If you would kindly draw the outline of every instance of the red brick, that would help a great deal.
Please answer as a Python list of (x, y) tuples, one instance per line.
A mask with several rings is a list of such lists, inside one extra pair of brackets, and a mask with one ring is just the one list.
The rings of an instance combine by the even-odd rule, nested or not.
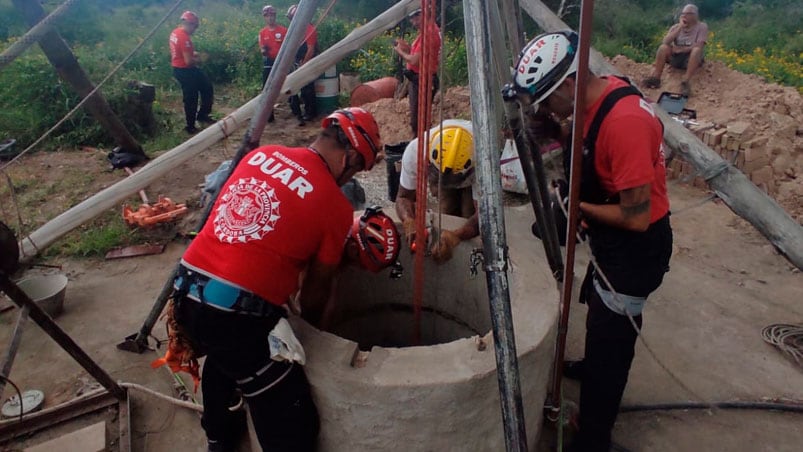
[(745, 174), (749, 174), (763, 167), (767, 166), (770, 162), (768, 157), (765, 156), (752, 161), (745, 161), (744, 166), (743, 164), (742, 170)]
[(721, 144), (723, 136), (726, 134), (727, 130), (723, 128), (724, 129), (719, 129), (711, 132), (710, 137), (711, 143), (710, 141), (709, 146), (714, 146), (720, 144)]

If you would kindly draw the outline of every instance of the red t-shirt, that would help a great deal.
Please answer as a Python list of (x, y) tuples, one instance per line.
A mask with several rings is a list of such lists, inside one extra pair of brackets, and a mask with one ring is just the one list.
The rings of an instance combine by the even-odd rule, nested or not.
[(177, 68), (187, 68), (192, 66), (191, 64), (187, 64), (184, 59), (183, 52), (187, 51), (192, 55), (194, 52), (194, 47), (189, 34), (180, 26), (172, 31), (169, 38), (169, 42), (171, 58), (171, 66)]
[(285, 27), (277, 24), (272, 30), (266, 26), (259, 33), (259, 44), (260, 48), (265, 47), (268, 49), (268, 58), (275, 60), (280, 49), (281, 45), (285, 38), (287, 31)]
[[(428, 48), (427, 56), (434, 74), (437, 70), (440, 56), (441, 42), (440, 30), (438, 26), (432, 23), (427, 30), (426, 28)], [(421, 32), (416, 38), (412, 44), (410, 54), (414, 55), (422, 52), (423, 48), (423, 38), (424, 32)], [(416, 73), (420, 73), (420, 65), (413, 65), (408, 63), (406, 68)]]
[[(651, 183), (651, 224), (662, 217), (669, 211), (669, 202), (667, 193), (665, 159), (662, 134), (662, 127), (649, 102), (637, 96), (626, 96), (619, 101), (608, 114), (601, 124), (595, 149), (595, 168), (602, 187), (611, 196), (623, 190)], [(613, 77), (607, 79), (609, 83), (601, 97), (586, 109), (585, 136), (591, 123), (603, 100), (614, 89), (628, 84), (623, 80)]]
[(305, 35), (304, 42), (309, 46), (315, 49), (317, 45), (317, 41), (318, 37), (316, 28), (312, 24), (308, 24)]
[(339, 264), (352, 219), (352, 207), (340, 190), (321, 157), (308, 148), (290, 148), (274, 145), (258, 147), (246, 155), (222, 188), (208, 221), (186, 251), (182, 259), (189, 267), (250, 291), (275, 304), (284, 304), (299, 287), (299, 274), (314, 260), (326, 265)]

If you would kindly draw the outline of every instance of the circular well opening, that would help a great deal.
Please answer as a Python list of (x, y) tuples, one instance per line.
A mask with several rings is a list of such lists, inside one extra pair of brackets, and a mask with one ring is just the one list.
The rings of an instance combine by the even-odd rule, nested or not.
[(454, 258), (442, 265), (436, 265), (430, 258), (425, 260), (424, 295), (420, 312), (420, 343), (416, 341), (416, 317), (413, 305), (413, 267), (410, 253), (403, 250), (400, 259), (405, 270), (400, 279), (389, 279), (389, 270), (374, 274), (351, 267), (338, 277), (336, 296), (331, 316), (329, 332), (358, 343), (361, 350), (369, 350), (374, 346), (391, 347), (426, 346), (444, 343), (477, 335), (483, 336), (491, 329), (490, 314), (484, 277), (470, 277), (469, 264), (470, 246), (460, 246), (455, 251)]

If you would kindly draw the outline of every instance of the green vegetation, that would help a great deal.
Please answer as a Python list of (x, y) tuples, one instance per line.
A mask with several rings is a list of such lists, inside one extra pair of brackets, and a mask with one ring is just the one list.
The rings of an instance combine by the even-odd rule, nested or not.
[[(769, 81), (795, 87), (803, 94), (803, 32), (800, 25), (803, 21), (803, 11), (798, 0), (713, 0), (699, 3), (701, 20), (707, 23), (711, 32), (710, 40), (706, 48), (706, 59), (721, 61), (733, 69), (762, 76)], [(621, 54), (640, 62), (652, 62), (657, 48), (669, 27), (677, 21), (679, 11), (687, 1), (645, 0), (598, 0), (595, 5), (593, 46), (607, 56)], [(565, 20), (570, 24), (578, 22), (576, 13)]]

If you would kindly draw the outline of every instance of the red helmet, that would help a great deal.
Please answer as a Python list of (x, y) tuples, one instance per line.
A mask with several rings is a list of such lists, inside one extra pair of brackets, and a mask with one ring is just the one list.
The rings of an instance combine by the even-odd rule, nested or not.
[(197, 15), (193, 12), (188, 10), (189, 11), (184, 11), (180, 17), (181, 20), (193, 24), (199, 24), (199, 19)]
[(362, 216), (355, 217), (350, 233), (350, 238), (358, 244), (360, 265), (365, 269), (375, 273), (396, 264), (400, 250), (401, 239), (393, 219), (383, 213), (380, 206), (368, 207)]
[(334, 125), (339, 127), (353, 148), (364, 158), (366, 171), (371, 169), (375, 162), (378, 151), (382, 148), (382, 144), (377, 123), (371, 113), (359, 107), (351, 107), (335, 111), (322, 120), (322, 127), (327, 128)]
[(288, 16), (287, 17), (292, 19), (296, 13), (298, 8), (296, 4), (292, 4), (288, 9), (286, 15)]

